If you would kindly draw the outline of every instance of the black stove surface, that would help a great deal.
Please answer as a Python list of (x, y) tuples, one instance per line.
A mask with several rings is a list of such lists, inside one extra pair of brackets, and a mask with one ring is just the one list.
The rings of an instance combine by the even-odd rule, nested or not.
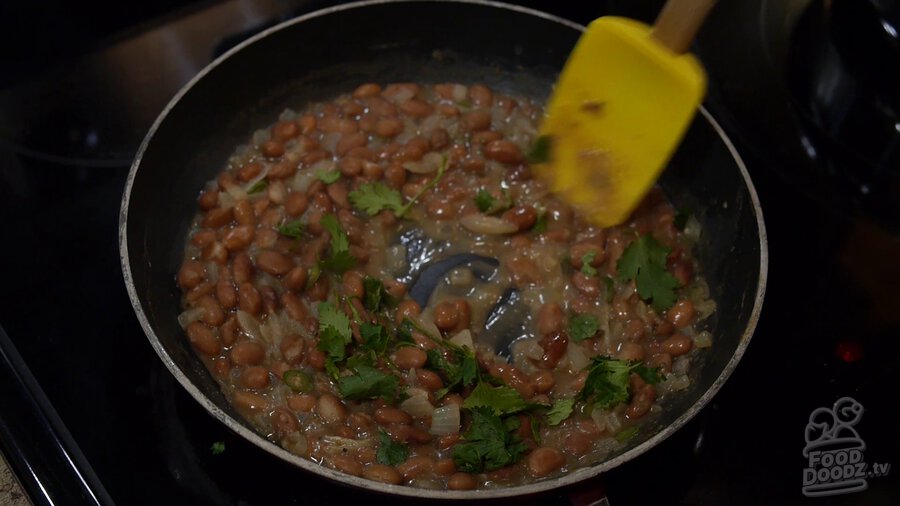
[[(4, 237), (0, 280), (0, 447), (35, 504), (284, 504), (411, 503), (325, 482), (285, 464), (231, 433), (214, 419), (179, 386), (150, 347), (131, 309), (120, 270), (117, 241), (119, 205), (129, 162), (122, 154), (137, 147), (141, 134), (103, 137), (83, 151), (85, 132), (102, 132), (113, 112), (100, 108), (76, 130), (61, 116), (57, 124), (41, 122), (49, 137), (68, 127), (73, 148), (50, 154), (7, 134), (0, 145), (0, 237)], [(803, 453), (809, 413), (850, 396), (865, 409), (855, 430), (865, 443), (864, 458), (870, 469), (900, 461), (895, 376), (900, 364), (900, 238), (880, 217), (836, 204), (812, 187), (799, 188), (779, 145), (768, 151), (742, 125), (753, 124), (747, 109), (734, 106), (741, 98), (741, 82), (725, 79), (735, 73), (717, 67), (721, 54), (701, 38), (699, 50), (711, 74), (709, 108), (724, 121), (746, 159), (766, 216), (770, 253), (769, 282), (761, 320), (747, 353), (719, 394), (690, 423), (646, 454), (576, 488), (503, 503), (574, 504), (604, 489), (611, 504), (900, 504), (900, 483), (896, 469), (867, 479), (867, 490), (815, 499), (802, 494), (809, 462)], [(532, 1), (528, 3), (585, 24), (605, 10)], [(647, 19), (662, 2), (606, 2), (610, 11)], [(296, 1), (296, 9), (258, 18), (257, 27), (320, 4)], [(133, 119), (130, 132), (143, 132), (155, 113)], [(209, 447), (221, 440), (226, 451), (215, 456)], [(211, 10), (224, 5), (266, 4), (236, 1), (210, 5)], [(34, 137), (43, 135), (35, 125), (22, 125)], [(52, 86), (41, 76), (29, 80), (36, 86)], [(166, 28), (184, 18), (175, 17), (156, 26)], [(163, 107), (164, 101), (144, 104), (146, 110)], [(22, 118), (54, 116), (52, 110)], [(11, 100), (0, 90), (0, 105)], [(794, 137), (773, 141), (794, 144)]]

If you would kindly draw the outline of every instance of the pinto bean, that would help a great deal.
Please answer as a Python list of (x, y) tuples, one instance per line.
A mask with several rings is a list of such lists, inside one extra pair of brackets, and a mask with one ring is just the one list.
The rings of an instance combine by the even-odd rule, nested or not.
[(246, 388), (257, 390), (261, 390), (267, 388), (269, 385), (269, 371), (265, 367), (257, 366), (251, 366), (245, 368), (241, 373), (240, 380), (241, 384)]
[(347, 415), (348, 411), (345, 405), (338, 398), (331, 394), (321, 394), (317, 402), (316, 411), (323, 420), (329, 423), (336, 423), (343, 422)]
[(497, 161), (504, 164), (516, 164), (522, 162), (523, 158), (521, 151), (517, 145), (510, 140), (502, 139), (497, 139), (486, 144), (484, 148), (484, 156), (489, 159)]
[(288, 216), (294, 217), (302, 215), (306, 210), (308, 206), (308, 197), (301, 192), (296, 192), (296, 191), (288, 194), (284, 204), (285, 211)]
[(225, 346), (232, 346), (237, 340), (239, 336), (239, 324), (235, 315), (233, 313), (220, 328), (220, 335), (222, 342)]
[(432, 458), (425, 456), (412, 456), (396, 467), (397, 471), (401, 473), (405, 479), (410, 480), (432, 472), (434, 464), (434, 460)]
[(419, 304), (412, 300), (404, 300), (399, 303), (397, 309), (395, 319), (397, 324), (401, 324), (404, 319), (417, 316), (422, 312)]
[(238, 305), (240, 309), (254, 316), (258, 315), (262, 308), (262, 298), (259, 292), (253, 284), (249, 282), (246, 282), (239, 285), (238, 296)]
[(205, 280), (206, 275), (204, 266), (200, 262), (192, 260), (186, 260), (179, 270), (177, 277), (177, 281), (180, 287), (187, 290), (195, 287)]
[(637, 419), (646, 415), (650, 410), (656, 398), (656, 392), (653, 385), (646, 385), (637, 392), (631, 402), (625, 410), (625, 416), (629, 419)]
[(208, 190), (201, 193), (198, 199), (200, 209), (204, 211), (208, 211), (216, 207), (218, 203), (218, 190), (212, 189), (213, 190)]
[(374, 463), (367, 466), (363, 469), (362, 476), (370, 480), (396, 485), (402, 484), (403, 478), (399, 471), (392, 467), (387, 465)]
[(433, 112), (433, 107), (427, 102), (413, 98), (399, 105), (400, 111), (410, 116), (418, 118), (423, 118), (428, 116)]
[(251, 280), (253, 273), (253, 264), (249, 257), (246, 253), (239, 253), (234, 256), (232, 263), (232, 271), (235, 282), (240, 283), (244, 283)]
[(461, 472), (456, 472), (448, 478), (447, 485), (448, 489), (453, 490), (473, 490), (477, 485), (476, 480), (472, 474)]
[(243, 341), (234, 345), (231, 350), (230, 355), (232, 362), (236, 365), (248, 366), (249, 365), (261, 365), (266, 356), (266, 350), (263, 345), (255, 341)]
[(555, 368), (566, 351), (568, 343), (568, 335), (565, 331), (553, 332), (555, 333), (545, 334), (539, 341), (540, 346), (544, 349), (544, 353), (539, 361), (537, 365), (542, 368), (547, 369), (551, 369)]
[(363, 472), (362, 464), (352, 457), (348, 455), (335, 455), (331, 457), (330, 462), (334, 469), (353, 476), (362, 476)]
[(420, 348), (413, 346), (405, 346), (398, 349), (393, 356), (393, 363), (399, 368), (404, 370), (413, 369), (419, 369), (423, 367), (427, 360), (427, 355), (425, 351)]
[(529, 285), (536, 284), (540, 281), (539, 270), (534, 261), (527, 257), (523, 256), (515, 256), (507, 262), (507, 267), (516, 286), (521, 287)]
[(266, 410), (268, 406), (268, 400), (263, 396), (255, 393), (237, 390), (233, 393), (232, 402), (239, 410), (254, 412), (262, 412)]
[(300, 430), (300, 426), (296, 417), (292, 412), (282, 407), (279, 407), (274, 409), (270, 416), (270, 420), (275, 431), (279, 436), (283, 437), (289, 434)]
[(586, 295), (593, 297), (598, 295), (600, 291), (600, 282), (598, 277), (590, 276), (580, 271), (578, 271), (573, 275), (572, 280), (575, 287), (580, 291)]
[(393, 423), (402, 424), (409, 424), (413, 421), (411, 416), (402, 410), (390, 407), (379, 407), (373, 412), (374, 419), (381, 424), (389, 424)]
[(285, 287), (292, 290), (299, 290), (305, 286), (307, 279), (307, 269), (303, 266), (295, 266), (283, 278), (282, 282)]
[(250, 162), (243, 165), (237, 170), (236, 175), (237, 179), (243, 182), (248, 182), (257, 177), (262, 171), (263, 167), (260, 163), (256, 162)]
[(216, 284), (216, 298), (223, 308), (230, 309), (234, 308), (237, 304), (237, 294), (233, 281), (222, 276)]
[(202, 226), (206, 228), (219, 228), (229, 223), (233, 218), (234, 208), (215, 208), (208, 211), (202, 221)]
[(270, 274), (275, 275), (285, 274), (291, 270), (294, 266), (293, 261), (287, 256), (278, 252), (269, 250), (259, 252), (256, 259), (256, 266), (261, 270)]
[(542, 335), (562, 331), (564, 325), (565, 315), (561, 305), (556, 302), (549, 302), (542, 305), (538, 313), (537, 320), (538, 331)]
[(680, 356), (689, 352), (693, 346), (693, 342), (691, 338), (679, 333), (677, 333), (661, 342), (662, 351), (672, 356)]
[(359, 99), (371, 97), (379, 95), (382, 91), (382, 87), (378, 84), (374, 83), (365, 83), (356, 88), (352, 94), (353, 98)]
[(377, 136), (384, 138), (393, 138), (403, 132), (404, 128), (404, 124), (400, 119), (394, 118), (383, 118), (376, 123), (374, 131)]
[(460, 123), (464, 131), (476, 132), (489, 129), (491, 124), (491, 116), (489, 112), (482, 110), (474, 110), (464, 114)]
[(469, 87), (468, 94), (473, 103), (481, 107), (490, 108), (493, 104), (493, 94), (490, 88), (481, 84), (476, 84)]
[(242, 250), (249, 246), (253, 239), (255, 231), (255, 226), (251, 225), (239, 225), (227, 231), (222, 242), (223, 246), (230, 251), (237, 251)]
[(528, 205), (529, 206), (517, 206), (510, 209), (503, 213), (502, 218), (507, 221), (514, 224), (519, 232), (524, 231), (533, 227), (537, 220), (538, 216), (536, 209), (532, 206)]
[(221, 346), (212, 329), (200, 321), (189, 324), (185, 330), (191, 343), (197, 350), (206, 355), (212, 357), (218, 355), (221, 350)]
[(429, 391), (434, 392), (444, 387), (442, 379), (437, 373), (426, 369), (420, 369), (416, 371), (416, 377), (419, 384)]
[(689, 299), (684, 299), (677, 302), (666, 314), (666, 320), (673, 324), (675, 328), (681, 329), (686, 327), (693, 322), (695, 315), (695, 311), (693, 303)]
[(531, 382), (536, 392), (541, 393), (547, 393), (554, 387), (556, 382), (554, 374), (550, 371), (546, 370), (539, 370), (534, 373), (531, 378)]
[(548, 475), (560, 469), (565, 463), (565, 457), (561, 451), (552, 447), (539, 447), (530, 453), (527, 459), (526, 465), (529, 472), (534, 478), (540, 478)]
[(291, 292), (285, 291), (281, 297), (282, 304), (290, 318), (301, 323), (309, 314), (300, 297)]
[(623, 342), (616, 356), (619, 360), (632, 361), (639, 361), (644, 359), (645, 353), (644, 349), (641, 345), (631, 342)]
[(225, 320), (225, 315), (223, 309), (215, 298), (209, 295), (205, 295), (197, 301), (197, 306), (203, 309), (203, 313), (201, 317), (202, 321), (213, 327), (217, 327), (223, 324)]
[(442, 330), (445, 331), (453, 330), (459, 322), (459, 312), (455, 301), (445, 301), (436, 305), (434, 309), (434, 322), (437, 327)]

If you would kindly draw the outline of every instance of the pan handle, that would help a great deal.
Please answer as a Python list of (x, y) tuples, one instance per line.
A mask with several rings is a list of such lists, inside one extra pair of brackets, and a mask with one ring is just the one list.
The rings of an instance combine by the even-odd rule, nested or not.
[(707, 15), (717, 0), (668, 0), (657, 17), (651, 33), (653, 37), (677, 54), (682, 54), (687, 52), (694, 38)]

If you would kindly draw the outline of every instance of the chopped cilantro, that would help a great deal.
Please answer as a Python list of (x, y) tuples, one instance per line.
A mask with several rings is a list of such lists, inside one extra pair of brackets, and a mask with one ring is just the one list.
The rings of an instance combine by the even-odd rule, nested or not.
[(431, 349), (427, 351), (427, 360), (426, 367), (443, 374), (446, 381), (446, 386), (435, 393), (436, 398), (440, 399), (448, 393), (457, 387), (464, 388), (474, 383), (478, 376), (477, 361), (472, 353), (462, 349), (456, 350), (451, 349), (450, 351), (456, 362), (449, 361), (438, 349)]
[(617, 264), (619, 278), (624, 282), (635, 281), (638, 294), (644, 301), (649, 301), (656, 311), (663, 312), (672, 306), (676, 299), (675, 290), (679, 285), (678, 280), (666, 269), (666, 260), (670, 250), (648, 235), (644, 235), (625, 249)]
[(295, 220), (282, 225), (278, 229), (279, 234), (280, 234), (293, 239), (298, 239), (301, 235), (305, 227), (304, 223), (299, 220)]
[(500, 199), (495, 198), (491, 193), (484, 189), (480, 189), (474, 199), (477, 207), (482, 213), (490, 215), (509, 209), (512, 205), (512, 201), (505, 189), (503, 190), (504, 198)]
[(331, 214), (325, 214), (321, 219), (320, 223), (323, 228), (328, 231), (331, 236), (331, 252), (329, 256), (320, 261), (321, 267), (334, 273), (341, 274), (350, 269), (356, 265), (357, 259), (349, 253), (349, 240), (346, 233), (341, 227), (339, 222), (335, 215)]
[(574, 315), (569, 318), (569, 336), (576, 341), (581, 341), (593, 337), (599, 330), (599, 321), (597, 317), (587, 314), (583, 314), (581, 315)]
[(581, 271), (584, 275), (592, 277), (597, 275), (597, 269), (591, 265), (596, 257), (597, 251), (591, 250), (583, 255), (582, 259), (582, 264)]
[(352, 336), (349, 319), (344, 313), (339, 310), (330, 302), (322, 302), (318, 306), (320, 332), (317, 348), (327, 354), (329, 359), (334, 362), (338, 362), (345, 359), (346, 355), (346, 347), (352, 340)]
[(615, 283), (613, 278), (609, 276), (604, 276), (606, 277), (601, 278), (604, 284), (605, 290), (605, 300), (607, 304), (611, 303), (615, 294)]
[(324, 168), (320, 168), (316, 170), (315, 175), (317, 178), (326, 184), (332, 184), (338, 181), (341, 177), (341, 173), (336, 170), (325, 170)]
[(535, 233), (538, 234), (545, 232), (547, 230), (548, 220), (548, 214), (545, 208), (539, 208), (538, 211), (537, 219), (531, 230)]
[(355, 190), (349, 193), (349, 199), (354, 206), (369, 215), (373, 216), (384, 210), (391, 210), (399, 214), (403, 208), (402, 195), (397, 191), (380, 182), (362, 184)]
[(540, 427), (540, 423), (536, 416), (530, 417), (531, 430), (533, 439), (539, 444), (541, 444)]
[(542, 135), (537, 137), (526, 153), (526, 159), (528, 163), (535, 164), (545, 163), (549, 161), (551, 157), (552, 139), (549, 135)]
[(547, 422), (549, 426), (555, 426), (560, 424), (564, 420), (568, 418), (573, 413), (575, 399), (570, 398), (568, 399), (559, 399), (554, 402), (551, 408), (547, 413)]
[(255, 183), (249, 188), (247, 190), (247, 194), (255, 194), (261, 192), (267, 188), (268, 184), (265, 179), (261, 179)]
[(219, 441), (215, 442), (211, 445), (210, 450), (213, 455), (218, 455), (222, 454), (225, 450), (225, 443), (222, 441)]
[(364, 344), (362, 345), (364, 349), (373, 351), (377, 354), (381, 354), (385, 352), (387, 348), (389, 340), (388, 334), (383, 326), (365, 322), (360, 324), (360, 334)]
[(510, 433), (509, 427), (518, 428), (518, 417), (511, 417), (506, 420), (515, 420), (508, 425), (488, 408), (475, 408), (471, 410), (472, 418), (471, 426), (461, 437), (462, 441), (453, 448), (453, 459), (459, 471), (471, 473), (477, 473), (496, 470), (505, 467), (518, 461), (528, 448), (516, 436)]
[(392, 297), (386, 290), (382, 281), (373, 277), (366, 277), (363, 282), (364, 288), (363, 304), (365, 308), (371, 311), (377, 311), (384, 305), (392, 305), (394, 302)]
[(379, 430), (379, 436), (380, 446), (376, 454), (376, 459), (378, 463), (391, 466), (396, 466), (406, 460), (409, 455), (409, 448), (407, 445), (393, 441), (389, 435), (384, 430)]
[(341, 394), (345, 399), (358, 400), (374, 399), (380, 397), (389, 401), (395, 400), (398, 394), (399, 380), (396, 376), (384, 373), (373, 367), (366, 365), (360, 365), (355, 368), (356, 375), (339, 377), (338, 388)]
[(511, 414), (521, 411), (527, 407), (526, 402), (517, 391), (507, 386), (502, 386), (492, 387), (481, 381), (466, 399), (463, 404), (464, 408), (471, 409), (479, 407), (485, 407), (491, 409), (494, 414), (499, 416)]
[(445, 155), (438, 169), (436, 176), (412, 198), (404, 204), (400, 193), (379, 182), (363, 184), (349, 194), (349, 199), (354, 206), (370, 215), (374, 215), (384, 210), (393, 210), (397, 217), (403, 217), (422, 195), (433, 188), (443, 176), (446, 170), (448, 159)]
[(601, 408), (608, 409), (629, 399), (629, 381), (631, 372), (635, 372), (647, 381), (648, 379), (657, 381), (647, 383), (654, 383), (659, 380), (659, 373), (657, 369), (649, 369), (640, 362), (632, 363), (601, 356), (593, 358), (584, 386), (579, 395), (579, 400), (593, 402)]

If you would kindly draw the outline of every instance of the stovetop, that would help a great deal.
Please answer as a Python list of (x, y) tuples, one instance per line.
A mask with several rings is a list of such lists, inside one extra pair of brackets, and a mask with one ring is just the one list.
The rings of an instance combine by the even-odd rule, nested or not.
[[(171, 94), (217, 52), (264, 25), (323, 4), (319, 2), (238, 1), (194, 4), (76, 57), (0, 89), (0, 232), (3, 240), (0, 280), (0, 447), (35, 504), (345, 504), (359, 499), (372, 504), (413, 502), (367, 493), (326, 482), (281, 462), (240, 439), (206, 413), (174, 380), (150, 347), (132, 312), (120, 270), (117, 246), (119, 204), (131, 157), (145, 130)], [(733, 46), (734, 59), (711, 37), (729, 33), (728, 16), (747, 11), (764, 20), (767, 2), (746, 2), (730, 7), (721, 4), (697, 45), (710, 74), (709, 108), (724, 124), (746, 160), (766, 217), (770, 254), (768, 287), (762, 317), (745, 357), (716, 397), (687, 425), (647, 453), (583, 485), (509, 503), (571, 504), (604, 489), (611, 504), (900, 504), (897, 470), (868, 478), (866, 491), (810, 499), (802, 493), (809, 461), (804, 455), (806, 425), (813, 410), (850, 396), (865, 409), (855, 431), (865, 443), (864, 460), (868, 465), (900, 462), (896, 413), (896, 372), (900, 367), (900, 241), (891, 218), (864, 205), (845, 205), (829, 177), (828, 190), (796, 176), (796, 159), (783, 154), (802, 141), (781, 125), (768, 133), (747, 101), (761, 93), (750, 77), (777, 88), (779, 75), (761, 78), (750, 55), (752, 42)], [(583, 23), (607, 11), (648, 19), (662, 2), (609, 2), (604, 5), (576, 7), (547, 2), (526, 3)], [(172, 33), (188, 33), (195, 49), (178, 62), (158, 60), (159, 67), (141, 66), (126, 57), (128, 53)], [(133, 95), (111, 97), (94, 85), (113, 65)], [(774, 92), (767, 95), (767, 116), (797, 117), (796, 104), (783, 104), (784, 111), (770, 110), (788, 99)], [(209, 25), (214, 18), (229, 37), (202, 35), (193, 23)], [(216, 456), (209, 448), (224, 441), (226, 451)]]

